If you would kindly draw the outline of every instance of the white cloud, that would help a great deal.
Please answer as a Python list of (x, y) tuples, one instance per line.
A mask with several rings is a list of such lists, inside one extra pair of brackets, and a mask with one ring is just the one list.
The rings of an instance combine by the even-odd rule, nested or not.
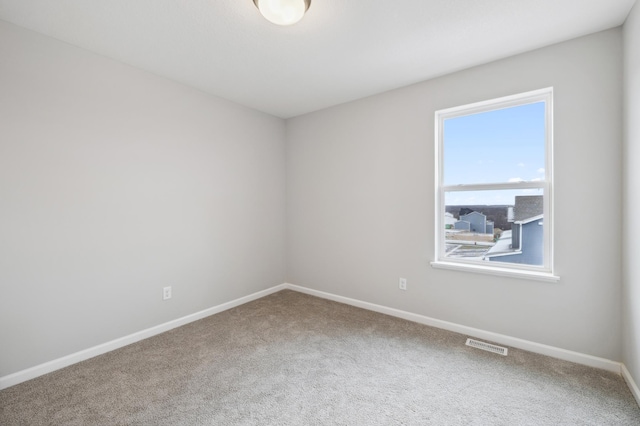
[(540, 178), (535, 178), (530, 181), (532, 182), (539, 182), (543, 180)]
[(521, 178), (517, 177), (518, 178), (510, 178), (508, 181), (508, 183), (516, 183), (523, 182), (525, 181)]
[(537, 171), (538, 173), (543, 174), (545, 173), (545, 169), (543, 168), (539, 168)]
[(521, 162), (517, 164), (519, 168), (520, 167), (525, 167), (525, 164)]

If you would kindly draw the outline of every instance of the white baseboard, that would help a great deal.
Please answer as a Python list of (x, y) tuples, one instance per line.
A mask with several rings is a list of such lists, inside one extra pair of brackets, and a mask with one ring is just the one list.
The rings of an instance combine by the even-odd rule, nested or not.
[(640, 389), (634, 380), (631, 374), (628, 370), (624, 364), (621, 365), (622, 376), (626, 382), (629, 388), (636, 400), (640, 407)]
[(164, 323), (132, 334), (14, 373), (0, 378), (0, 390), (4, 389), (23, 382), (85, 360), (128, 345), (203, 318), (238, 306), (282, 290), (288, 289), (311, 295), (404, 319), (414, 322), (463, 334), (482, 339), (576, 363), (610, 371), (623, 375), (636, 399), (640, 403), (640, 391), (625, 366), (617, 362), (584, 354), (503, 335), (428, 317), (388, 307), (286, 283), (271, 288)]
[(473, 337), (491, 341), (497, 343), (564, 360), (621, 374), (621, 364), (610, 360), (567, 350), (508, 336), (436, 319), (421, 315), (337, 295), (286, 283), (286, 288), (307, 294), (335, 301), (400, 318), (426, 325), (455, 332)]
[(0, 378), (0, 390), (4, 389), (79, 362), (131, 344), (212, 315), (241, 305), (287, 288), (286, 284), (281, 284), (268, 289), (215, 306), (177, 319), (119, 338), (81, 351), (44, 363)]

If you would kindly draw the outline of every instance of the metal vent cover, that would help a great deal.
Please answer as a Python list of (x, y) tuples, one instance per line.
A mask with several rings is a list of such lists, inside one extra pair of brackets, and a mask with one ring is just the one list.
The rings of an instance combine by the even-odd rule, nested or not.
[(487, 351), (505, 356), (509, 355), (508, 354), (508, 350), (507, 348), (480, 341), (471, 338), (467, 338), (466, 345), (472, 347)]

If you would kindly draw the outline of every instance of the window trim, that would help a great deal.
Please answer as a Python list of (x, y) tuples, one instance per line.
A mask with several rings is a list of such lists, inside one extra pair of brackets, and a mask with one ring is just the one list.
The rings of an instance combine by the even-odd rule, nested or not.
[[(554, 234), (553, 201), (553, 87), (541, 89), (435, 111), (435, 260), (431, 262), (432, 267), (510, 276), (548, 281), (556, 281), (560, 278), (554, 275), (554, 249), (553, 238)], [(545, 173), (544, 180), (537, 182), (526, 181), (522, 182), (444, 185), (443, 163), (444, 159), (444, 122), (448, 119), (529, 104), (539, 102), (545, 102)], [(480, 261), (454, 258), (446, 258), (445, 253), (444, 198), (446, 192), (512, 189), (530, 189), (538, 188), (543, 190), (543, 214), (546, 219), (543, 231), (544, 259), (543, 266)]]

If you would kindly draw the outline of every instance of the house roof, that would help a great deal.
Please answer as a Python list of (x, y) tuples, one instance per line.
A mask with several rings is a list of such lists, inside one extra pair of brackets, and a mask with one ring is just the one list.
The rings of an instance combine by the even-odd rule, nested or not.
[(479, 215), (485, 217), (487, 216), (482, 213), (474, 211), (471, 212), (463, 215), (460, 217), (464, 217), (474, 215)]
[(522, 252), (518, 249), (514, 249), (511, 247), (512, 239), (512, 230), (505, 230), (501, 235), (496, 244), (492, 247), (485, 253), (484, 258), (488, 258), (500, 256), (516, 254)]
[(515, 196), (514, 217), (514, 222), (526, 221), (529, 219), (543, 214), (543, 196), (539, 195), (534, 196)]

